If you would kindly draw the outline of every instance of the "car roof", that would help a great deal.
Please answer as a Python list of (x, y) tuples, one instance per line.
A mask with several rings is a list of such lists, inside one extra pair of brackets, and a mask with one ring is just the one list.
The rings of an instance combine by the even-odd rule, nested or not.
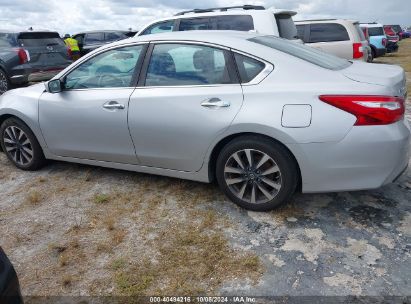
[(383, 25), (378, 23), (360, 23), (361, 26), (372, 28), (373, 27), (383, 27)]
[(301, 24), (320, 23), (340, 23), (344, 24), (349, 23), (354, 24), (359, 23), (358, 21), (349, 19), (315, 19), (311, 20), (301, 20), (295, 21), (296, 25), (297, 23)]
[(179, 31), (163, 33), (152, 34), (139, 36), (135, 36), (127, 39), (118, 41), (109, 45), (122, 45), (126, 43), (141, 42), (164, 41), (177, 41), (206, 42), (219, 45), (222, 45), (235, 47), (240, 44), (246, 40), (259, 36), (266, 36), (252, 32), (230, 31), (223, 31), (203, 30), (199, 36), (199, 31)]
[(90, 31), (85, 31), (79, 32), (75, 34), (72, 34), (74, 35), (72, 36), (81, 34), (98, 33), (106, 33), (115, 32), (119, 32), (126, 33), (131, 31), (123, 30), (92, 30)]
[(147, 24), (144, 29), (149, 26), (160, 22), (172, 20), (183, 19), (199, 18), (204, 17), (223, 16), (238, 15), (259, 15), (268, 13), (277, 15), (278, 14), (287, 14), (293, 16), (297, 14), (297, 12), (290, 10), (284, 9), (280, 9), (268, 8), (264, 10), (245, 10), (237, 9), (225, 11), (198, 12), (190, 12), (183, 15), (176, 15), (165, 18), (161, 18)]
[(0, 29), (0, 33), (18, 34), (25, 33), (58, 33), (57, 31), (43, 30), (24, 30), (20, 31), (14, 30), (4, 30)]

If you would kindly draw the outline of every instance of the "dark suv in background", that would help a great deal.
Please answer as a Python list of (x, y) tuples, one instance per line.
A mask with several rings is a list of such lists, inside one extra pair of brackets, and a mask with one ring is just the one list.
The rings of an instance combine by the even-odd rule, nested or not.
[(0, 30), (0, 95), (9, 89), (13, 85), (23, 85), (33, 81), (42, 81), (50, 79), (59, 72), (73, 62), (69, 56), (67, 48), (57, 32), (39, 31), (16, 32)]
[(108, 30), (103, 31), (91, 31), (74, 34), (73, 38), (77, 40), (80, 50), (82, 56), (101, 46), (112, 42), (132, 37), (138, 32), (134, 31), (130, 31)]

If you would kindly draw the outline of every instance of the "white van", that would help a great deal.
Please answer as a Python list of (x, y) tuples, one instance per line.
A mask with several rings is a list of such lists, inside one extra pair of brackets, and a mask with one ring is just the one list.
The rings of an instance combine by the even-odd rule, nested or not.
[(369, 43), (365, 37), (363, 32), (360, 27), (358, 22), (350, 20), (340, 19), (325, 19), (321, 20), (314, 20), (296, 21), (295, 23), (297, 27), (299, 37), (308, 45), (313, 47), (338, 56), (350, 60), (355, 60), (368, 61), (372, 58)]

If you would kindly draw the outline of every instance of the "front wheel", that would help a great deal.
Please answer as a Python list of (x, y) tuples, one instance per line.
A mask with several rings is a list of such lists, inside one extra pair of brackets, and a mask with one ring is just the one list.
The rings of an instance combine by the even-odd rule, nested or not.
[(0, 143), (9, 160), (17, 167), (24, 170), (32, 171), (41, 168), (45, 162), (45, 158), (42, 149), (32, 131), (21, 121), (15, 118), (9, 118), (3, 122), (3, 123), (0, 127), (0, 135), (1, 133)]
[(223, 148), (217, 160), (216, 173), (218, 183), (223, 192), (236, 204), (246, 209), (256, 211), (266, 211), (274, 209), (289, 200), (294, 193), (296, 189), (298, 181), (298, 171), (296, 163), (288, 150), (280, 144), (264, 137), (248, 136), (233, 140)]

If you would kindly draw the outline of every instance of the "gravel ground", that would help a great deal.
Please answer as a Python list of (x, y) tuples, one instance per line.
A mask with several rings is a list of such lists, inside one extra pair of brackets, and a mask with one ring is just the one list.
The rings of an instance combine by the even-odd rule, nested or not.
[(214, 295), (295, 296), (343, 296), (350, 295), (373, 296), (410, 296), (411, 250), (411, 173), (410, 169), (396, 182), (377, 190), (369, 191), (308, 195), (296, 194), (289, 204), (274, 212), (258, 213), (245, 211), (226, 200), (215, 186), (174, 179), (65, 163), (53, 162), (39, 172), (23, 172), (12, 167), (4, 155), (0, 153), (0, 243), (16, 267), (25, 296), (149, 295), (160, 294), (176, 295), (201, 294)]

